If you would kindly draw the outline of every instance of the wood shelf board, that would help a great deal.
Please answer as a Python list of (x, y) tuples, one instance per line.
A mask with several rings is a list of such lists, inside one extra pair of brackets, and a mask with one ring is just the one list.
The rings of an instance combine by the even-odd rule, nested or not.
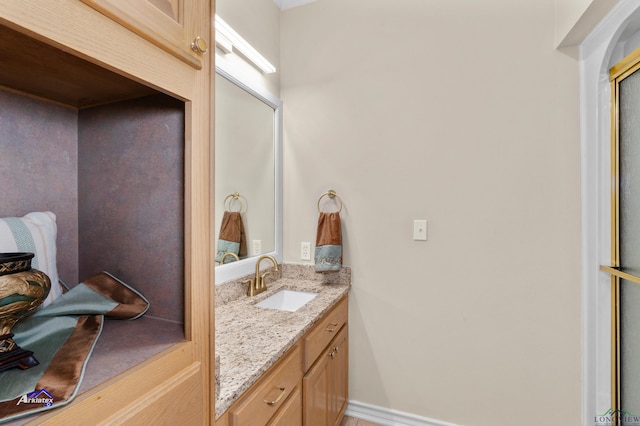
[(0, 26), (0, 85), (17, 91), (77, 108), (81, 108), (141, 97), (157, 93), (157, 91), (120, 75), (16, 31), (5, 26)]

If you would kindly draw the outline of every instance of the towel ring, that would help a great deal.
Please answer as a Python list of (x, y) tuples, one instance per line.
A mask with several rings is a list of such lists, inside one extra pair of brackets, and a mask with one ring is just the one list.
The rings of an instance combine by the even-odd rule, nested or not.
[(320, 207), (320, 203), (323, 197), (327, 196), (330, 198), (337, 198), (340, 204), (340, 207), (337, 213), (340, 213), (342, 209), (343, 205), (343, 201), (342, 200), (337, 194), (334, 190), (329, 190), (329, 191), (323, 194), (319, 197), (317, 205), (318, 210), (319, 214), (321, 212)]
[[(236, 212), (242, 212), (242, 210), (243, 206), (248, 207), (247, 203), (243, 203), (243, 201), (244, 197), (243, 197), (237, 192), (230, 194), (224, 199), (223, 203), (224, 209), (228, 211), (232, 211), (231, 208), (231, 203), (235, 200), (239, 201), (240, 205), (240, 209)], [(231, 198), (229, 202), (228, 209), (227, 206), (227, 201)], [(246, 207), (245, 210), (246, 212)]]

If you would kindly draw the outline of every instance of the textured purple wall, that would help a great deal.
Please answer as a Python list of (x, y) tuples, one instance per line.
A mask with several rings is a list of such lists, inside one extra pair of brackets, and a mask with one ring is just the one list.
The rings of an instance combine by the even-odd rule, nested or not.
[(184, 321), (184, 104), (164, 95), (159, 95), (80, 111), (0, 89), (0, 217), (21, 216), (31, 211), (51, 210), (56, 214), (58, 227), (57, 245), (59, 274), (61, 279), (71, 286), (100, 271), (106, 270), (141, 291), (152, 302), (148, 314), (174, 321)]
[(77, 110), (11, 92), (0, 90), (0, 217), (21, 216), (32, 211), (53, 211), (57, 217), (57, 260), (60, 279), (73, 286), (78, 282), (78, 215), (77, 192)]
[(175, 321), (183, 321), (184, 311), (184, 103), (163, 95), (155, 95), (146, 98), (81, 110), (78, 117), (78, 178), (80, 182), (78, 193), (79, 219), (80, 277), (85, 278), (103, 270), (110, 272), (143, 293), (152, 302), (148, 314)]

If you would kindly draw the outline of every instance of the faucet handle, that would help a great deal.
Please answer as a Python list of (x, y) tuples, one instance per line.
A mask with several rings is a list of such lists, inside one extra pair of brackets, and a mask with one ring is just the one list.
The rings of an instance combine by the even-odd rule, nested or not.
[(264, 278), (272, 272), (268, 271), (260, 275), (259, 289), (260, 288), (262, 288), (266, 286), (265, 281), (264, 283)]
[(249, 284), (247, 292), (247, 296), (251, 296), (255, 295), (256, 286), (254, 284), (254, 280), (250, 278), (241, 282), (244, 284)]

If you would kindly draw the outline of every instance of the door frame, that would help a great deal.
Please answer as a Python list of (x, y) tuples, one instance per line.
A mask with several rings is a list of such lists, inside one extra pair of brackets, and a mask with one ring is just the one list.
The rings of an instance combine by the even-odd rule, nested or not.
[(611, 280), (609, 273), (599, 270), (600, 265), (612, 265), (611, 243), (611, 132), (611, 90), (608, 70), (630, 52), (628, 46), (637, 42), (637, 30), (640, 26), (640, 3), (635, 0), (620, 0), (580, 45), (580, 103), (582, 226), (582, 304), (583, 326), (583, 415), (582, 424), (593, 426), (595, 416), (606, 412), (611, 408), (612, 388), (612, 358), (611, 347), (613, 335), (611, 315), (612, 311)]

